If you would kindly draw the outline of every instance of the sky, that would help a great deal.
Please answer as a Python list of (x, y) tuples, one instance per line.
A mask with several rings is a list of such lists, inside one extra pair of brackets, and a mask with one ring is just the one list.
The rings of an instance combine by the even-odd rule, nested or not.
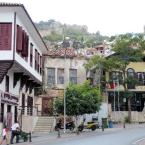
[(0, 0), (0, 2), (22, 3), (25, 7), (34, 22), (44, 21), (48, 21), (50, 19), (56, 19), (54, 20), (59, 21), (62, 23), (72, 24), (85, 25), (88, 27), (88, 31), (94, 33), (98, 31), (103, 35), (110, 35), (108, 36), (114, 35), (121, 34), (129, 32), (133, 33), (142, 32), (144, 31), (145, 19), (145, 0)]

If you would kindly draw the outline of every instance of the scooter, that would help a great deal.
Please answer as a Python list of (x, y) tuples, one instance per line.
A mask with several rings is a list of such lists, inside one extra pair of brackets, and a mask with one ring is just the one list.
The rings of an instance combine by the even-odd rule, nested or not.
[(98, 127), (99, 129), (99, 127), (98, 123), (91, 121), (93, 122), (88, 122), (87, 125), (84, 125), (84, 122), (78, 126), (78, 129), (80, 132), (84, 130), (82, 129), (92, 129), (90, 130), (95, 131)]
[[(68, 129), (72, 131), (73, 129), (74, 131), (75, 125), (73, 121), (66, 123), (66, 129)], [(57, 131), (59, 129), (64, 129), (63, 123), (60, 121), (57, 123), (56, 122), (55, 130)]]

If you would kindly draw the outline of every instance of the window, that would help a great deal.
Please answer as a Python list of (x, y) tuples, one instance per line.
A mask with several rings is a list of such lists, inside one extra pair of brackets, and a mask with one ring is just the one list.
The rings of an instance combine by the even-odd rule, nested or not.
[(33, 114), (33, 98), (29, 96), (28, 95), (27, 102), (27, 115), (28, 115), (32, 116)]
[(77, 82), (77, 70), (75, 69), (70, 69), (70, 74), (69, 72), (70, 77), (69, 78), (70, 82), (76, 84)]
[(123, 83), (123, 79), (122, 72), (115, 71), (111, 71), (113, 72), (110, 72), (110, 78), (109, 76), (110, 80), (114, 81), (118, 81), (119, 79), (119, 84), (122, 84)]
[(19, 53), (23, 52), (22, 51), (22, 45), (23, 33), (22, 26), (21, 28), (18, 24), (17, 26), (17, 34), (16, 47), (16, 51)]
[(8, 92), (9, 92), (9, 77), (10, 76), (6, 75), (6, 79), (5, 86), (5, 91)]
[(55, 83), (55, 68), (49, 68), (47, 69), (48, 77), (48, 85), (56, 84)]
[[(134, 69), (130, 68), (128, 69), (127, 70), (127, 77), (129, 78), (130, 76), (130, 80), (132, 78), (134, 78), (135, 74), (135, 73)], [(130, 89), (135, 89), (135, 83), (128, 82), (127, 84), (127, 88)]]
[(11, 50), (11, 45), (12, 31), (12, 24), (10, 23), (0, 23), (0, 50)]
[(40, 55), (39, 52), (37, 58), (38, 56), (37, 60), (38, 58), (37, 63), (37, 70), (39, 74), (40, 70), (39, 72), (40, 68)]
[(25, 113), (25, 96), (26, 95), (22, 94), (22, 109), (21, 112), (23, 116)]
[(137, 72), (136, 76), (137, 74), (137, 78), (139, 85), (145, 85), (145, 73), (143, 72)]
[(40, 54), (40, 73), (42, 76), (42, 56)]
[(38, 73), (39, 72), (40, 66), (40, 55), (38, 51), (37, 50), (36, 48), (35, 51), (35, 69)]
[(57, 72), (57, 84), (64, 84), (64, 69), (58, 69)]
[(30, 66), (33, 67), (33, 45), (34, 44), (30, 43)]
[(29, 40), (29, 37), (25, 31), (23, 30), (21, 26), (17, 25), (17, 35), (16, 46), (16, 50), (18, 54), (19, 54), (24, 58), (25, 58), (26, 61), (28, 57)]
[(135, 73), (134, 69), (130, 68), (128, 69), (127, 70), (127, 75), (130, 76), (134, 76), (135, 74)]
[(35, 70), (38, 71), (38, 52), (35, 48)]

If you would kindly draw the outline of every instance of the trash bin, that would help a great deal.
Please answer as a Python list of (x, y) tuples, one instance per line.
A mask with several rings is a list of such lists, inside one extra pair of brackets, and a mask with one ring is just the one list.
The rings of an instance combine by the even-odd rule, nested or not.
[(109, 121), (109, 128), (113, 128), (113, 122), (111, 121)]
[(102, 124), (104, 128), (108, 128), (107, 122), (107, 118), (102, 118)]

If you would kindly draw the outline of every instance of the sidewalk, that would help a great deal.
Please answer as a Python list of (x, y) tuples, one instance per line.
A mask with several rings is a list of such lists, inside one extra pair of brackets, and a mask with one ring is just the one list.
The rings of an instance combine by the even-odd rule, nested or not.
[[(78, 136), (76, 133), (68, 131), (65, 133), (63, 133), (63, 130), (61, 130), (60, 135), (60, 137), (58, 137), (58, 132), (42, 133), (33, 133), (32, 136), (32, 143), (34, 144), (40, 142), (40, 145), (42, 141), (45, 141), (50, 140), (48, 141), (53, 142), (57, 140), (58, 139), (62, 139), (60, 140), (68, 138), (69, 139), (74, 138), (79, 136), (79, 137), (83, 136), (87, 135), (86, 136), (94, 134), (94, 131), (92, 131), (87, 129), (85, 130), (81, 133)], [(120, 130), (124, 130), (124, 128), (123, 124), (117, 124), (112, 127), (114, 128), (105, 128), (103, 132), (102, 129), (96, 129), (95, 133), (97, 134), (101, 134), (118, 131)], [(125, 129), (129, 129), (141, 127), (145, 127), (145, 124), (139, 124), (135, 123), (137, 124), (127, 124), (125, 125)], [(21, 139), (19, 144), (22, 145), (27, 145), (31, 144), (28, 139), (28, 142), (23, 142)], [(145, 144), (141, 144), (141, 145), (145, 145)]]

